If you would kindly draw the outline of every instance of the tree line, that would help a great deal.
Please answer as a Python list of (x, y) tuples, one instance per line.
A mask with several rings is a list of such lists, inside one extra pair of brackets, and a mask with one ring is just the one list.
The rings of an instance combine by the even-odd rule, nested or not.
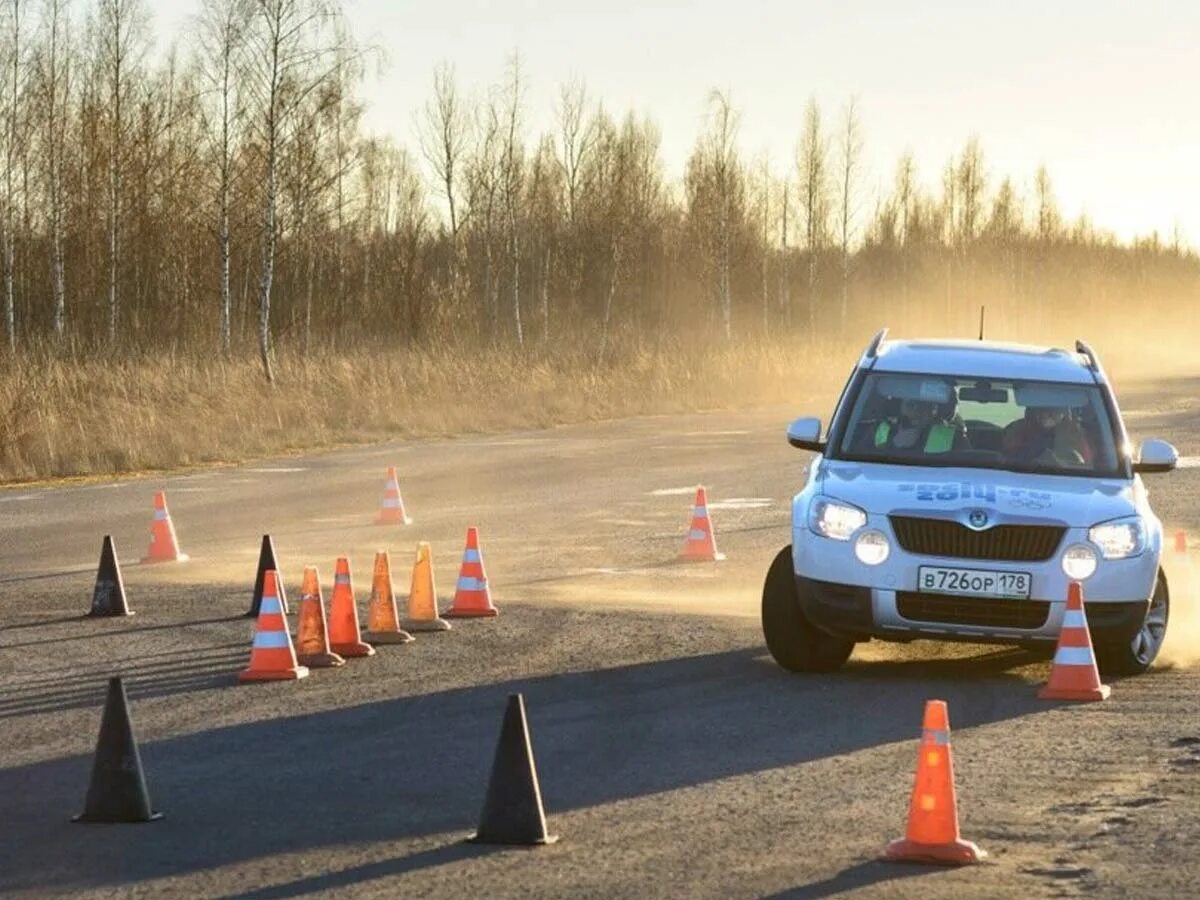
[(170, 348), (206, 354), (257, 353), (269, 380), (275, 353), (382, 340), (391, 346), (434, 342), (531, 350), (568, 344), (604, 351), (622, 341), (652, 342), (687, 336), (722, 341), (778, 335), (837, 340), (885, 321), (949, 330), (971, 328), (983, 303), (1003, 321), (1041, 328), (1132, 298), (1159, 303), (1194, 300), (1200, 264), (1178, 234), (1120, 242), (1083, 218), (1065, 221), (1044, 167), (1027, 189), (990, 171), (980, 142), (972, 137), (931, 179), (907, 153), (884, 179), (864, 168), (864, 125), (855, 99), (828, 115), (814, 100), (798, 104), (795, 157), (776, 161), (746, 153), (739, 142), (739, 111), (729, 93), (714, 91), (681, 179), (666, 175), (657, 124), (646, 116), (610, 113), (576, 80), (559, 88), (553, 130), (531, 135), (526, 123), (527, 83), (517, 55), (481, 97), (467, 96), (449, 63), (436, 68), (409, 146), (365, 132), (360, 92), (373, 51), (355, 40), (336, 0), (202, 0), (198, 14), (166, 52), (158, 54), (145, 0), (3, 0), (0, 39), (0, 119), (4, 338), (9, 351), (61, 347), (99, 351)]

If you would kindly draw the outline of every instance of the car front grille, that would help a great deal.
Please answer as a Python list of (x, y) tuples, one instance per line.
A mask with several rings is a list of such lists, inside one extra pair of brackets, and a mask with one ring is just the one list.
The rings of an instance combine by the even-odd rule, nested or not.
[(889, 519), (900, 546), (911, 554), (984, 560), (1023, 562), (1041, 562), (1052, 557), (1063, 538), (1067, 528), (1054, 525), (999, 525), (983, 531), (975, 531), (957, 522), (930, 518), (892, 515)]
[(916, 622), (1019, 629), (1038, 629), (1044, 625), (1048, 617), (1050, 605), (1048, 601), (1007, 599), (995, 599), (899, 591), (896, 594), (897, 612), (905, 619)]

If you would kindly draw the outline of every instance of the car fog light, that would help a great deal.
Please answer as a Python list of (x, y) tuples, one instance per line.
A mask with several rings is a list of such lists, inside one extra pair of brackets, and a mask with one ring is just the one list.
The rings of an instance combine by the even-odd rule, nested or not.
[(1094, 573), (1097, 567), (1097, 557), (1095, 551), (1084, 545), (1074, 545), (1067, 549), (1062, 558), (1062, 568), (1066, 575), (1073, 580), (1080, 581), (1087, 579)]
[(886, 536), (877, 530), (866, 531), (859, 535), (855, 542), (855, 554), (858, 560), (864, 564), (873, 566), (883, 563), (888, 557), (890, 553), (890, 544)]

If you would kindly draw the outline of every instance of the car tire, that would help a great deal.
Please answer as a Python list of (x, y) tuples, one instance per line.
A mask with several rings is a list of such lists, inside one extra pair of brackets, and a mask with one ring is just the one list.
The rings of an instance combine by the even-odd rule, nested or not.
[(1164, 574), (1160, 570), (1143, 625), (1132, 639), (1126, 641), (1098, 643), (1095, 648), (1098, 667), (1102, 675), (1127, 676), (1142, 674), (1150, 668), (1161, 649), (1169, 617), (1169, 590)]
[(768, 650), (779, 665), (792, 672), (830, 672), (842, 667), (854, 648), (854, 641), (834, 636), (814, 626), (805, 616), (800, 604), (792, 560), (792, 549), (790, 545), (780, 551), (770, 566), (764, 584), (762, 600), (762, 627)]

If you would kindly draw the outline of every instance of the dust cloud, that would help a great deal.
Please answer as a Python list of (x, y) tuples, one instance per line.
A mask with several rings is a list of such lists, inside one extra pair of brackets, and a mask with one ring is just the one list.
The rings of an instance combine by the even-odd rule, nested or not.
[(1200, 605), (1197, 601), (1197, 588), (1200, 584), (1200, 553), (1193, 550), (1181, 556), (1171, 553), (1164, 554), (1164, 566), (1170, 587), (1171, 606), (1166, 638), (1156, 664), (1160, 668), (1200, 668)]

